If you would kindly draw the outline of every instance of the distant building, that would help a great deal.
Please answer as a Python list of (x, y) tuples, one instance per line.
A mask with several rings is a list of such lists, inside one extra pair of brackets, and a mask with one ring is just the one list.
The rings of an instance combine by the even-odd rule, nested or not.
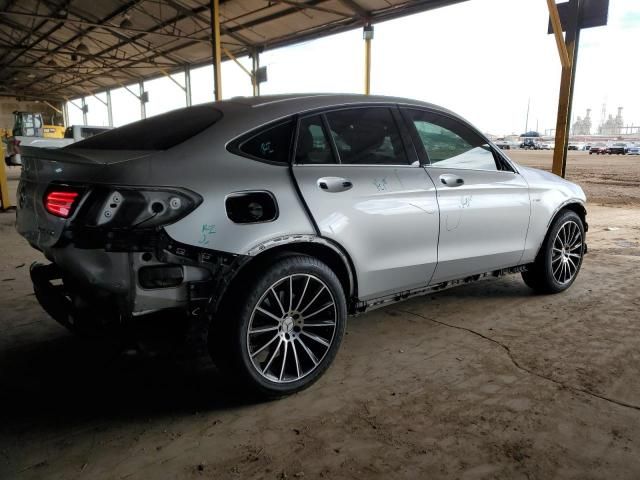
[(590, 116), (591, 112), (591, 109), (587, 109), (587, 114), (583, 120), (579, 115), (574, 123), (572, 129), (573, 135), (590, 135), (591, 131), (592, 124)]
[(622, 114), (623, 107), (618, 107), (618, 112), (615, 118), (610, 114), (605, 122), (601, 124), (598, 130), (598, 134), (603, 135), (617, 135), (621, 134), (624, 124)]

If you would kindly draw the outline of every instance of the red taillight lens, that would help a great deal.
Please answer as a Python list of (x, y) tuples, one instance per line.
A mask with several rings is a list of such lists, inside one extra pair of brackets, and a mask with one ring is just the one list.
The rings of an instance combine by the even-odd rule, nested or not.
[(68, 218), (72, 211), (75, 202), (79, 194), (78, 192), (71, 191), (51, 190), (46, 195), (44, 203), (47, 211), (53, 215), (64, 218)]
[(13, 141), (14, 153), (16, 154), (20, 154), (20, 148), (21, 140), (15, 139)]

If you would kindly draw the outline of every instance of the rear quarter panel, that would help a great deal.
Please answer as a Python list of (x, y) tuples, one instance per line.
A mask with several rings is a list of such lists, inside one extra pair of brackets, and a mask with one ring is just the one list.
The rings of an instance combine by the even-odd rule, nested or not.
[[(234, 154), (226, 150), (226, 144), (236, 136), (246, 132), (249, 128), (236, 120), (226, 122), (223, 118), (220, 124), (169, 150), (158, 154), (150, 161), (149, 182), (156, 185), (174, 185), (190, 189), (202, 196), (203, 202), (197, 209), (178, 222), (165, 228), (167, 232), (174, 240), (190, 245), (240, 254), (246, 254), (259, 245), (279, 236), (297, 234), (316, 234), (314, 229), (296, 192), (288, 166), (269, 164)], [(232, 193), (251, 190), (270, 191), (276, 199), (279, 213), (275, 221), (263, 223), (236, 224), (227, 217), (225, 206), (225, 198)]]

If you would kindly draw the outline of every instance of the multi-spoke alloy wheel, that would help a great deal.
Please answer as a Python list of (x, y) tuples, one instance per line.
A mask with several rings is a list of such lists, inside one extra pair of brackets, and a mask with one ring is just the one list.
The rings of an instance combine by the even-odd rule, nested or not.
[(347, 312), (346, 297), (340, 280), (326, 264), (308, 255), (286, 254), (267, 265), (261, 263), (253, 270), (247, 272), (243, 281), (238, 282), (209, 330), (209, 346), (213, 360), (232, 382), (266, 397), (278, 397), (299, 391), (313, 384), (326, 370), (335, 358), (345, 331)]
[(270, 286), (259, 300), (252, 313), (247, 332), (247, 346), (254, 368), (263, 376), (272, 382), (292, 382), (307, 376), (318, 366), (329, 350), (335, 334), (337, 313), (335, 301), (327, 285), (318, 277), (308, 274), (293, 274), (279, 280)]
[(553, 222), (534, 262), (528, 265), (526, 270), (522, 275), (525, 282), (528, 286), (541, 293), (558, 293), (568, 288), (576, 278), (580, 270), (586, 249), (585, 238), (585, 227), (582, 219), (575, 211), (566, 210), (559, 213)]
[(551, 258), (553, 277), (561, 284), (565, 284), (573, 280), (578, 271), (582, 257), (583, 246), (581, 228), (575, 221), (569, 220), (560, 227), (554, 241), (552, 249), (552, 260)]

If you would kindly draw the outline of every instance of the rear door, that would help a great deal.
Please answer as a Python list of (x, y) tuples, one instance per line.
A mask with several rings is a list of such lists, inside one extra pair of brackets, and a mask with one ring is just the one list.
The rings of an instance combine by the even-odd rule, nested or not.
[(364, 300), (403, 290), (427, 285), (436, 267), (439, 217), (434, 184), (417, 160), (416, 154), (406, 136), (398, 127), (401, 120), (396, 106), (374, 106), (343, 109), (304, 117), (299, 120), (293, 171), (301, 192), (322, 235), (341, 245), (351, 257), (357, 272), (359, 298)]
[(529, 223), (530, 205), (528, 186), (525, 180), (473, 129), (454, 117), (428, 110), (403, 108), (403, 113), (413, 131), (411, 132), (420, 154), (428, 156), (428, 165), (424, 168), (436, 186), (440, 212), (440, 235), (438, 249), (438, 262), (432, 284), (517, 265), (522, 257)]

